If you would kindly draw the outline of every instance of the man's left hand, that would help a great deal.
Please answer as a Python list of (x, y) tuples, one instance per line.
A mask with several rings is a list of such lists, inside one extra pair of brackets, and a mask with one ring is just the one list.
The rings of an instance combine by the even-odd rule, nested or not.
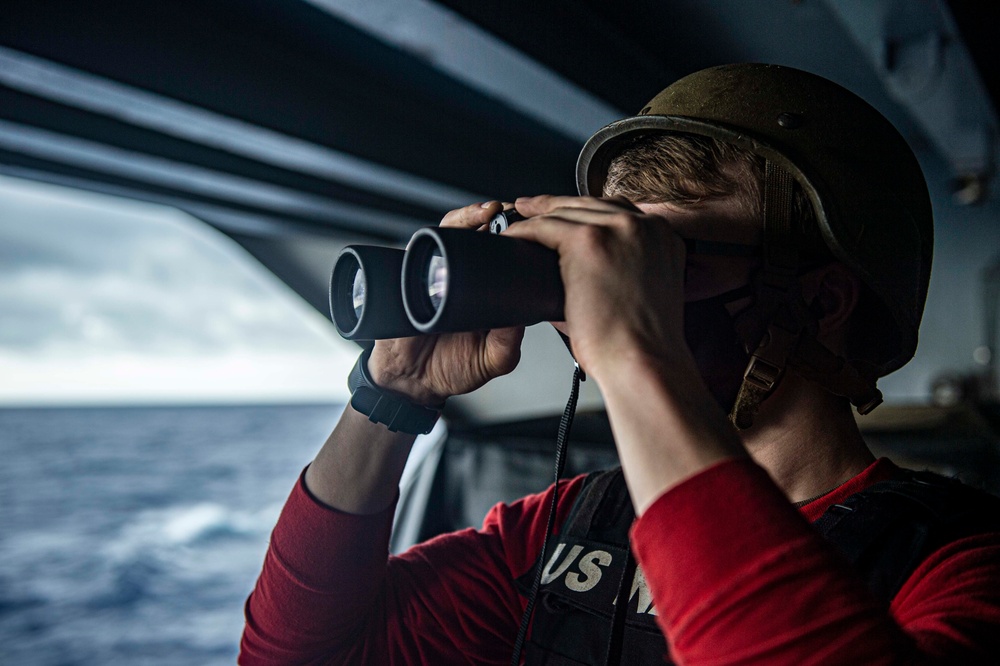
[(535, 241), (556, 250), (560, 256), (560, 267), (566, 295), (565, 317), (575, 356), (587, 372), (599, 379), (603, 371), (631, 354), (659, 356), (666, 350), (685, 351), (683, 323), (685, 245), (663, 217), (644, 213), (626, 200), (560, 196), (539, 196), (518, 199), (515, 208), (528, 219), (510, 227), (504, 235)]

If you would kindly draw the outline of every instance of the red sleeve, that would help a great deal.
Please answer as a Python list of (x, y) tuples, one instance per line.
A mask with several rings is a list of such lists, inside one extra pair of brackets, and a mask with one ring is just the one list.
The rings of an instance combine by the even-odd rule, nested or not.
[[(330, 509), (311, 497), (301, 478), (286, 504), (273, 533), (262, 572), (246, 606), (246, 626), (241, 645), (240, 664), (467, 664), (471, 656), (479, 663), (508, 664), (525, 602), (512, 583), (532, 566), (541, 548), (552, 490), (492, 509), (480, 530), (468, 529), (435, 538), (396, 557), (387, 557), (393, 509), (371, 516), (357, 516)], [(557, 525), (562, 523), (580, 488), (583, 476), (561, 484)]]
[(993, 663), (1000, 650), (1000, 535), (992, 534), (956, 542), (938, 551), (915, 571), (888, 610), (874, 599), (861, 580), (831, 549), (791, 505), (761, 468), (747, 460), (723, 462), (672, 488), (652, 504), (633, 528), (633, 544), (654, 598), (659, 621), (678, 664), (756, 664), (772, 666), (823, 663), (852, 664)]

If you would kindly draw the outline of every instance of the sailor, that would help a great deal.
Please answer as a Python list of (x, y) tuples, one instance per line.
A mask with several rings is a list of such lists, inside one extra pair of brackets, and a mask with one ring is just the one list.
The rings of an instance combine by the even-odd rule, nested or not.
[[(570, 338), (575, 359), (602, 390), (622, 468), (559, 483), (554, 535), (543, 554), (546, 513), (555, 489), (492, 509), (481, 528), (443, 535), (392, 558), (386, 554), (398, 484), (415, 432), (424, 432), (448, 397), (471, 391), (516, 368), (523, 330), (511, 329), (379, 341), (359, 362), (358, 379), (396, 408), (392, 431), (372, 411), (349, 408), (296, 486), (275, 529), (260, 579), (248, 602), (241, 663), (434, 664), (662, 664), (798, 664), (995, 663), (1000, 653), (1000, 522), (996, 499), (932, 474), (908, 472), (873, 456), (859, 433), (851, 405), (866, 414), (882, 400), (875, 382), (914, 356), (932, 257), (932, 210), (919, 164), (897, 130), (865, 101), (825, 79), (787, 67), (741, 64), (698, 71), (663, 90), (640, 113), (599, 130), (584, 147), (578, 166), (579, 197), (542, 196), (518, 199), (513, 206), (525, 219), (503, 232), (556, 249), (566, 294), (565, 321), (556, 325)], [(447, 213), (442, 226), (478, 228), (503, 208), (490, 201)]]

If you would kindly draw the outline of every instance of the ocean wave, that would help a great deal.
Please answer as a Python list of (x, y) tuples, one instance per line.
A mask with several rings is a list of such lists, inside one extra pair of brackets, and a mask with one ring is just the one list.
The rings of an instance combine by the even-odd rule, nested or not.
[(162, 509), (149, 510), (141, 512), (121, 529), (119, 536), (109, 546), (109, 554), (124, 558), (133, 557), (137, 552), (195, 546), (203, 542), (222, 537), (247, 537), (256, 539), (270, 532), (280, 511), (280, 505), (271, 505), (259, 511), (249, 511), (231, 508), (219, 503), (202, 502), (197, 504), (176, 505)]

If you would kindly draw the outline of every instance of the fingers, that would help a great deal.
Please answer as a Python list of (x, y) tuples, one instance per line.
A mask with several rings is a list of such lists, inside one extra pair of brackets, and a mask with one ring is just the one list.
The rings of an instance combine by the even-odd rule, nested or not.
[[(519, 238), (539, 243), (557, 251), (570, 238), (573, 231), (579, 228), (583, 224), (582, 220), (569, 220), (555, 215), (534, 216), (509, 227), (504, 233), (505, 236)], [(601, 215), (600, 212), (592, 215)]]
[[(602, 199), (581, 197), (544, 195), (544, 196), (518, 198), (516, 205), (497, 201), (473, 204), (448, 212), (442, 219), (440, 226), (445, 227), (478, 229), (489, 223), (492, 218), (502, 210), (516, 207), (517, 211), (526, 217), (549, 214), (561, 209), (587, 210), (604, 213), (639, 212), (631, 203), (623, 199)], [(592, 217), (585, 220), (596, 224), (599, 219)]]
[[(614, 247), (624, 248), (628, 246), (672, 257), (679, 254), (680, 266), (684, 263), (684, 244), (666, 220), (634, 208), (628, 201), (572, 197), (557, 197), (547, 196), (518, 200), (516, 205), (521, 214), (529, 214), (527, 219), (511, 226), (503, 235), (540, 243), (563, 254), (570, 251), (592, 256)], [(528, 211), (542, 210), (547, 212), (530, 215)]]
[[(546, 196), (519, 198), (515, 204), (518, 211), (528, 219), (513, 226), (512, 229), (522, 229), (512, 234), (554, 247), (550, 242), (542, 239), (551, 238), (548, 234), (552, 229), (559, 226), (546, 223), (555, 220), (580, 225), (607, 227), (629, 228), (635, 224), (637, 219), (645, 214), (624, 199), (599, 199), (586, 197)], [(527, 235), (533, 227), (539, 227), (544, 224), (546, 228), (538, 232), (544, 235), (537, 237)], [(504, 233), (511, 234), (511, 229)]]
[(439, 226), (482, 230), (501, 210), (514, 208), (525, 217), (529, 219), (511, 227), (504, 233), (531, 240), (556, 248), (561, 235), (568, 231), (566, 224), (574, 225), (581, 224), (587, 225), (614, 226), (617, 221), (627, 221), (633, 214), (642, 212), (625, 199), (602, 199), (586, 197), (542, 195), (542, 196), (519, 198), (515, 204), (507, 204), (497, 201), (474, 204), (450, 211), (443, 218)]
[(504, 208), (502, 203), (494, 201), (484, 203), (478, 203), (448, 212), (441, 221), (440, 226), (446, 227), (477, 229), (487, 223)]
[(589, 197), (543, 195), (532, 197), (524, 197), (518, 198), (515, 204), (518, 211), (527, 217), (547, 214), (559, 209), (566, 208), (586, 209), (610, 212), (640, 212), (631, 202), (621, 198), (602, 199)]
[(518, 211), (526, 214), (528, 210), (543, 210), (547, 212), (532, 215), (506, 230), (504, 235), (537, 242), (557, 250), (573, 235), (583, 233), (593, 242), (612, 229), (617, 229), (627, 234), (636, 232), (637, 214), (642, 215), (641, 211), (634, 211), (628, 203), (628, 208), (622, 206), (619, 202), (575, 197), (535, 197), (522, 209), (522, 198), (517, 203)]

